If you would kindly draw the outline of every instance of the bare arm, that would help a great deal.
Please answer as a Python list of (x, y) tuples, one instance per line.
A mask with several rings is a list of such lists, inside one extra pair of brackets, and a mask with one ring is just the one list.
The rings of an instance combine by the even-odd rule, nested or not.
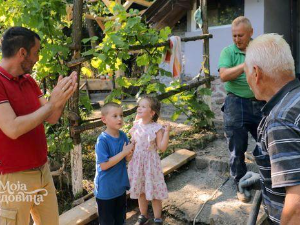
[(110, 158), (109, 157), (109, 161), (101, 163), (100, 164), (101, 171), (102, 170), (106, 170), (114, 166), (118, 163), (125, 157), (128, 155), (133, 152), (134, 145), (131, 143), (127, 145), (125, 143), (123, 149), (121, 152), (114, 156)]
[[(61, 116), (62, 112), (64, 108), (64, 106), (57, 108), (56, 110), (51, 112), (51, 114), (43, 121), (45, 121), (51, 124), (55, 124), (59, 121), (58, 120)], [(40, 100), (40, 102), (42, 106), (46, 105), (48, 101), (43, 97), (41, 97)]]
[(231, 68), (220, 68), (220, 73), (219, 71), (220, 77), (222, 82), (225, 82), (233, 80), (240, 76), (243, 72), (244, 74), (244, 63), (243, 63), (239, 65)]
[(281, 217), (281, 225), (295, 225), (299, 224), (300, 218), (300, 185), (296, 185), (298, 186), (286, 187), (286, 194), (284, 206)]
[(125, 157), (126, 161), (128, 162), (132, 159), (133, 153), (133, 151)]
[(169, 139), (170, 125), (168, 125), (170, 124), (166, 125), (165, 131), (160, 130), (157, 132), (156, 141), (158, 149), (163, 152), (166, 151), (166, 150), (168, 146)]
[[(63, 87), (65, 88), (64, 90), (67, 96), (66, 95), (65, 101), (62, 101), (61, 104), (56, 107), (55, 110), (53, 110), (50, 116), (46, 118), (46, 120), (45, 121), (51, 124), (56, 124), (61, 116), (62, 113), (64, 109), (65, 105), (67, 101), (73, 94), (76, 91), (77, 87), (77, 79), (76, 72), (73, 72), (69, 77), (68, 81), (65, 83)], [(40, 100), (41, 105), (44, 106), (48, 101), (43, 97), (41, 97)], [(58, 81), (58, 85), (61, 81), (62, 83), (62, 77), (60, 77)]]
[[(73, 90), (74, 86), (71, 86), (72, 82), (69, 82), (70, 78), (63, 78), (53, 90), (50, 101), (43, 104), (39, 109), (34, 112), (27, 115), (21, 116), (17, 116), (9, 103), (0, 104), (0, 128), (4, 133), (7, 136), (12, 139), (16, 139), (22, 135), (28, 132), (44, 122), (47, 118), (51, 118), (51, 115), (63, 106), (69, 97), (73, 94)], [(65, 91), (62, 91), (63, 86), (65, 89)]]
[(3, 103), (5, 104), (0, 104), (0, 128), (4, 133), (7, 136), (12, 139), (16, 139), (22, 135), (28, 132), (36, 127), (40, 124), (44, 122), (44, 121), (51, 113), (53, 109), (53, 104), (49, 103), (40, 108), (36, 111), (30, 114), (22, 116), (17, 117), (14, 111), (9, 103)]

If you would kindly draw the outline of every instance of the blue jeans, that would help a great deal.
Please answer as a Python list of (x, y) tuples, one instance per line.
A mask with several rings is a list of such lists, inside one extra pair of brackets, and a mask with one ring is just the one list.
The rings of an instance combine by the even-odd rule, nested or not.
[(224, 124), (225, 135), (227, 139), (228, 146), (230, 153), (230, 173), (233, 178), (237, 182), (246, 174), (247, 168), (245, 162), (245, 153), (247, 149), (248, 143), (248, 132), (250, 132), (253, 138), (257, 141), (257, 128), (262, 118), (262, 114), (261, 109), (265, 103), (265, 102), (249, 99), (239, 97), (230, 93), (229, 93), (225, 100), (224, 106), (222, 107)]

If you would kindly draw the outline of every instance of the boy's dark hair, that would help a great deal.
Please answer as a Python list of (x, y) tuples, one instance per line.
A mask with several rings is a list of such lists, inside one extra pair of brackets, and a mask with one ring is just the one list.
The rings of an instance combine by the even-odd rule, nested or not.
[(152, 97), (148, 96), (145, 96), (141, 98), (138, 102), (139, 102), (144, 99), (148, 101), (150, 104), (150, 106), (151, 110), (155, 112), (154, 116), (153, 117), (152, 119), (155, 123), (158, 119), (160, 114), (161, 104), (157, 98)]
[(102, 117), (104, 114), (104, 116), (107, 115), (108, 112), (110, 108), (114, 107), (115, 108), (121, 108), (121, 105), (117, 103), (113, 102), (109, 102), (105, 104), (104, 105), (103, 107), (102, 105), (101, 112)]
[(31, 49), (35, 44), (35, 38), (39, 40), (40, 40), (40, 38), (38, 34), (26, 28), (22, 27), (12, 27), (6, 31), (3, 36), (1, 42), (1, 46), (2, 54), (3, 58), (9, 58), (13, 56), (18, 52), (20, 48), (22, 48), (26, 49), (27, 53), (29, 54)]

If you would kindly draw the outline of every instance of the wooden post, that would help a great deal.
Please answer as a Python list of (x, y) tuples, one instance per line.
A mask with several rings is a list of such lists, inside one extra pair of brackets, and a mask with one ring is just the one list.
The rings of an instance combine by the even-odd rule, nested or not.
[[(205, 64), (204, 65), (206, 70), (204, 71), (205, 73), (205, 77), (208, 78), (209, 78), (210, 74), (210, 70), (209, 53), (209, 39), (204, 39), (203, 42), (203, 60), (205, 60)], [(208, 30), (208, 26), (207, 9), (207, 0), (200, 0), (201, 5), (201, 9), (203, 25), (202, 28), (203, 34), (209, 34)], [(207, 88), (210, 88), (211, 86), (209, 81), (206, 85)]]
[[(71, 152), (71, 161), (72, 187), (73, 195), (75, 196), (82, 193), (83, 189), (82, 181), (83, 177), (82, 162), (82, 151), (80, 133), (75, 134), (70, 134), (73, 140), (74, 148)], [(84, 0), (74, 0), (73, 11), (72, 37), (72, 43), (70, 47), (73, 51), (72, 60), (76, 60), (76, 59), (80, 58), (81, 50), (82, 28), (83, 1)], [(78, 106), (79, 98), (79, 89), (77, 89), (73, 95), (69, 103), (70, 111), (78, 115), (79, 115), (79, 110)], [(72, 68), (72, 70), (77, 72), (78, 76), (78, 85), (80, 82), (80, 75), (81, 65), (79, 64)], [(70, 127), (79, 126), (79, 118), (76, 120), (70, 120)]]
[[(209, 50), (209, 39), (204, 39), (203, 42), (203, 60), (205, 61), (204, 65), (205, 69), (204, 70), (205, 78), (209, 79), (205, 85), (206, 88), (211, 88), (210, 77), (210, 69)], [(203, 21), (202, 28), (203, 35), (208, 34), (209, 34), (208, 29), (208, 25), (207, 6), (207, 0), (199, 0), (201, 5), (202, 23)], [(204, 102), (208, 105), (211, 110), (212, 110), (212, 100), (211, 96), (203, 96), (203, 98)], [(209, 120), (208, 123), (211, 127), (213, 123), (212, 120)]]

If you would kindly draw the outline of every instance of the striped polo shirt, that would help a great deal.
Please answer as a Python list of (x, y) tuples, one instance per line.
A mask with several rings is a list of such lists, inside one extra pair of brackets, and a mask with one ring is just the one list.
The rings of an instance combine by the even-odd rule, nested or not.
[(298, 79), (296, 79), (286, 84), (279, 92), (278, 91), (262, 109), (264, 116), (258, 128), (258, 139), (256, 147), (253, 154), (260, 171), (264, 207), (271, 221), (275, 224), (280, 224), (281, 213), (283, 209), (286, 192), (285, 187), (291, 186), (300, 185), (300, 83)]

